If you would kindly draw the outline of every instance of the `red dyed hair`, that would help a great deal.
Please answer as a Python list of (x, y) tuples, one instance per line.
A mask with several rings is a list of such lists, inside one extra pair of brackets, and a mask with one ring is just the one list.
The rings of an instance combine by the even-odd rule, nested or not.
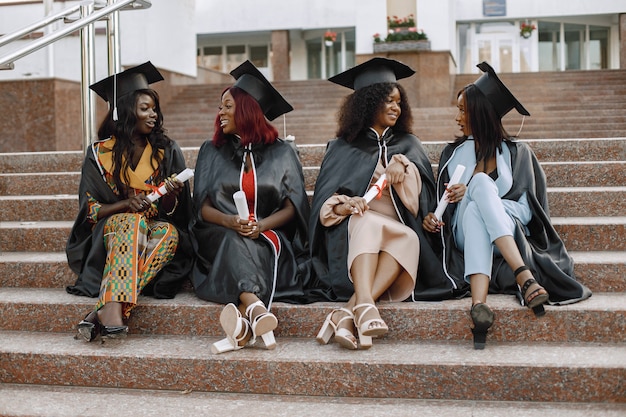
[[(278, 131), (266, 118), (258, 102), (249, 94), (238, 87), (229, 87), (222, 92), (222, 96), (229, 90), (235, 102), (235, 111), (234, 116), (237, 129), (237, 133), (241, 138), (242, 145), (255, 144), (261, 143), (266, 144), (272, 144), (278, 139)], [(214, 130), (213, 143), (217, 148), (225, 143), (228, 135), (225, 135), (220, 125), (220, 117), (218, 113), (214, 123)]]

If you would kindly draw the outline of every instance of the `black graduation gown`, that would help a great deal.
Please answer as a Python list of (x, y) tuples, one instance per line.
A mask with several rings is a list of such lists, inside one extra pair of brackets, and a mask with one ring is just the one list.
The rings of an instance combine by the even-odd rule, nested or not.
[[(347, 301), (354, 292), (353, 286), (348, 277), (347, 263), (348, 243), (348, 222), (344, 221), (335, 226), (327, 227), (322, 226), (319, 220), (319, 213), (324, 202), (335, 193), (351, 196), (362, 195), (367, 191), (379, 157), (379, 148), (377, 134), (369, 128), (360, 134), (351, 144), (340, 138), (331, 140), (328, 144), (316, 183), (315, 192), (311, 207), (311, 216), (309, 224), (311, 255), (318, 296), (329, 301)], [(416, 300), (438, 300), (451, 298), (467, 292), (467, 285), (461, 280), (450, 279), (443, 271), (437, 244), (422, 228), (422, 220), (427, 213), (434, 210), (436, 206), (435, 184), (431, 164), (421, 143), (415, 135), (403, 133), (396, 134), (389, 128), (380, 140), (386, 142), (388, 158), (396, 154), (403, 154), (418, 168), (422, 182), (418, 214), (417, 218), (410, 213), (394, 193), (393, 197), (400, 216), (404, 223), (415, 231), (420, 241), (419, 265), (416, 284), (412, 298)]]
[(268, 241), (261, 236), (255, 240), (240, 236), (236, 231), (203, 221), (200, 212), (204, 201), (208, 197), (215, 208), (224, 213), (237, 214), (232, 194), (240, 190), (240, 177), (242, 165), (243, 150), (237, 138), (231, 137), (227, 143), (217, 149), (210, 140), (203, 144), (198, 155), (194, 181), (194, 200), (196, 209), (190, 226), (196, 254), (192, 275), (192, 283), (199, 298), (223, 304), (232, 302), (238, 304), (239, 295), (243, 292), (255, 293), (267, 306), (272, 300), (291, 302), (303, 301), (303, 287), (308, 279), (309, 268), (307, 223), (310, 209), (305, 189), (302, 168), (296, 153), (292, 147), (280, 139), (270, 145), (253, 145), (252, 153), (256, 169), (257, 203), (256, 219), (262, 220), (281, 208), (286, 197), (293, 203), (296, 212), (294, 220), (279, 229), (274, 229), (280, 238), (282, 249), (277, 261), (277, 271), (275, 275), (275, 255)]
[[(591, 290), (576, 280), (574, 273), (574, 264), (563, 243), (551, 223), (549, 214), (546, 179), (545, 174), (532, 150), (526, 143), (514, 141), (506, 141), (502, 144), (510, 149), (513, 183), (510, 190), (501, 198), (517, 201), (525, 191), (532, 214), (531, 220), (526, 227), (530, 234), (526, 235), (524, 227), (519, 220), (515, 219), (517, 229), (514, 237), (525, 264), (529, 266), (535, 278), (548, 292), (551, 304), (568, 304), (591, 297)], [(460, 278), (464, 276), (464, 265), (463, 254), (455, 245), (452, 230), (452, 216), (457, 204), (449, 204), (443, 216), (443, 220), (446, 226), (442, 227), (441, 237), (445, 243), (445, 256), (447, 271)], [(489, 292), (494, 293), (514, 294), (523, 304), (523, 299), (518, 287), (512, 270), (501, 256), (494, 255)], [(449, 181), (448, 169), (443, 169), (456, 147), (453, 143), (443, 149), (439, 163), (438, 187), (441, 195), (446, 188), (442, 185)]]
[[(75, 284), (66, 288), (68, 293), (92, 297), (98, 297), (107, 254), (104, 244), (103, 232), (105, 219), (101, 219), (94, 225), (88, 221), (88, 192), (98, 201), (104, 204), (111, 204), (121, 199), (111, 189), (100, 173), (92, 147), (87, 152), (83, 163), (79, 188), (79, 211), (66, 245), (66, 253), (69, 266), (78, 276)], [(151, 295), (157, 298), (174, 298), (191, 269), (193, 252), (187, 227), (192, 211), (192, 203), (189, 182), (185, 182), (185, 187), (178, 196), (179, 203), (174, 213), (169, 217), (159, 204), (159, 213), (156, 220), (169, 222), (175, 226), (179, 234), (179, 241), (175, 256), (141, 292), (145, 295)], [(184, 156), (179, 146), (173, 140), (164, 150), (165, 176), (177, 174), (186, 168)]]

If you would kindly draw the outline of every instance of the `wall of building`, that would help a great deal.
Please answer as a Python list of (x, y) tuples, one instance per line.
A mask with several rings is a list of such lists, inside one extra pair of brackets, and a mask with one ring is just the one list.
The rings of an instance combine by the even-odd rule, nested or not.
[(314, 1), (294, 0), (274, 0), (270, 2), (254, 0), (238, 0), (236, 9), (225, 7), (224, 3), (208, 1), (198, 1), (196, 5), (196, 30), (198, 34), (209, 33), (220, 34), (278, 30), (289, 30), (299, 32), (304, 40), (308, 31), (323, 31), (329, 28), (357, 28), (356, 38), (357, 54), (372, 52), (372, 37), (375, 32), (384, 33), (387, 29), (387, 17), (386, 2), (381, 0), (318, 0)]
[[(179, 0), (173, 1), (153, 0), (150, 9), (120, 11), (121, 66), (131, 66), (150, 60), (158, 67), (186, 76), (195, 77), (197, 73), (196, 60), (195, 0)], [(15, 70), (0, 71), (0, 80), (30, 79), (52, 77), (75, 81), (79, 81), (81, 76), (80, 53), (80, 38), (74, 34), (15, 62)], [(45, 15), (43, 2), (28, 4), (0, 6), (0, 34), (11, 33), (41, 20)], [(100, 21), (95, 24), (97, 33), (95, 50), (96, 58), (96, 79), (104, 78), (108, 73), (106, 37), (102, 34), (106, 26), (105, 22)], [(29, 40), (20, 40), (0, 48), (0, 57), (23, 47), (28, 44)], [(57, 13), (79, 2), (66, 1), (62, 2), (53, 2), (52, 13)], [(38, 30), (40, 35), (64, 26), (62, 22), (56, 22), (47, 28)]]
[[(541, 18), (555, 16), (576, 16), (610, 14), (622, 12), (626, 9), (626, 3), (622, 0), (569, 0), (565, 1), (561, 0), (508, 0), (506, 3), (506, 18)], [(503, 19), (500, 17), (486, 18), (483, 14), (483, 0), (455, 0), (456, 4), (456, 21), (477, 21), (487, 19)]]

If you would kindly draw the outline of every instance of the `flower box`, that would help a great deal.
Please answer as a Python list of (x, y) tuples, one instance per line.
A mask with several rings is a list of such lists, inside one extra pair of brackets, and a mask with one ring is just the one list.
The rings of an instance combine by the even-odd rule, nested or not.
[(374, 51), (375, 53), (384, 52), (392, 52), (415, 51), (425, 51), (431, 49), (431, 45), (429, 40), (405, 40), (407, 41), (378, 42), (373, 44)]

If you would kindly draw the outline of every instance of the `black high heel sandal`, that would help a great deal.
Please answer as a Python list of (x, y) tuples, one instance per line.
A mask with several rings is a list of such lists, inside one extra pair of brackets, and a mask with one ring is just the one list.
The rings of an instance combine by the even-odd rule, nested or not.
[(124, 325), (125, 326), (107, 326), (101, 325), (101, 337), (106, 338), (117, 339), (126, 337), (128, 333), (128, 326)]
[[(549, 300), (549, 295), (545, 289), (532, 277), (524, 282), (520, 289), (525, 304), (532, 310), (536, 317), (540, 317), (546, 314), (545, 313), (544, 304)], [(515, 279), (522, 272), (530, 270), (528, 266), (524, 265), (514, 271)], [(535, 284), (539, 287), (527, 294), (529, 287), (534, 284)], [(539, 292), (543, 291), (543, 293)]]
[(494, 312), (483, 302), (472, 305), (470, 313), (474, 326), (471, 330), (473, 335), (474, 349), (481, 350), (485, 348), (488, 330), (493, 324), (495, 316)]
[(82, 337), (85, 341), (90, 342), (96, 339), (101, 333), (101, 328), (102, 326), (97, 316), (96, 311), (92, 311), (77, 325), (77, 329), (80, 337)]

